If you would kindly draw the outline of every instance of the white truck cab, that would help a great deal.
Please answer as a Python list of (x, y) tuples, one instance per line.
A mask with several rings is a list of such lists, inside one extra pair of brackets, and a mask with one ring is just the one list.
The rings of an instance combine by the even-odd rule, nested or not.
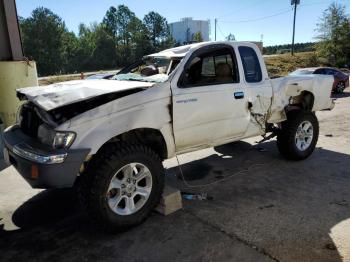
[(261, 53), (255, 44), (247, 42), (205, 42), (170, 49), (151, 55), (123, 69), (110, 80), (88, 80), (64, 82), (43, 87), (22, 88), (17, 90), (18, 99), (26, 100), (20, 111), (17, 124), (7, 129), (4, 134), (7, 158), (32, 187), (43, 188), (53, 188), (71, 187), (77, 183), (81, 188), (90, 214), (106, 229), (114, 231), (140, 223), (158, 202), (162, 192), (164, 180), (162, 161), (179, 154), (260, 135), (267, 139), (277, 135), (278, 150), (288, 159), (299, 160), (307, 158), (314, 151), (318, 136), (318, 122), (314, 112), (333, 108), (334, 104), (330, 97), (333, 81), (332, 77), (320, 75), (292, 76), (270, 80)]

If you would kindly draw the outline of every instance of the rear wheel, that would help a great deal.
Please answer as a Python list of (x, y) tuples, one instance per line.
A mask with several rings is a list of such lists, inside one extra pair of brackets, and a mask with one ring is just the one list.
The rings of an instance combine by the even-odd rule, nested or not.
[(341, 81), (337, 84), (336, 89), (336, 93), (341, 94), (344, 92), (345, 88), (345, 83)]
[(287, 114), (288, 119), (282, 123), (282, 127), (277, 137), (277, 142), (278, 148), (280, 152), (285, 158), (293, 160), (302, 160), (310, 156), (313, 152), (316, 146), (318, 138), (319, 132), (319, 127), (317, 118), (315, 114), (311, 112), (307, 111), (297, 110), (299, 111), (293, 111)]
[(141, 223), (149, 214), (160, 200), (164, 184), (164, 170), (160, 159), (157, 154), (147, 147), (142, 145), (120, 144), (111, 144), (96, 156), (89, 165), (87, 172), (84, 176), (85, 183), (82, 190), (83, 198), (86, 207), (89, 214), (97, 224), (107, 231), (112, 232), (121, 231)]

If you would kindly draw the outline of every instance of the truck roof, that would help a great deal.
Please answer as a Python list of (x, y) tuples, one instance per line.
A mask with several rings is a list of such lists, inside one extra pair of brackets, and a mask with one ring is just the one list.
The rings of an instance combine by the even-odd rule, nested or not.
[(234, 41), (236, 42), (228, 41), (207, 41), (209, 42), (204, 42), (186, 45), (173, 48), (164, 50), (160, 52), (148, 55), (145, 57), (156, 57), (181, 58), (186, 56), (192, 49), (196, 49), (199, 47), (206, 46), (214, 44), (226, 44), (233, 45), (231, 44), (238, 45), (236, 44), (252, 45), (256, 45), (250, 42), (246, 42), (242, 41), (240, 42)]

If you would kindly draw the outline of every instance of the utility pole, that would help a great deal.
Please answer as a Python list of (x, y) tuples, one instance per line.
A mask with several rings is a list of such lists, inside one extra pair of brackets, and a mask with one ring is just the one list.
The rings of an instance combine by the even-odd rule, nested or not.
[(292, 46), (292, 50), (291, 51), (293, 57), (294, 54), (294, 47), (295, 35), (295, 31), (296, 15), (297, 5), (300, 4), (300, 0), (291, 0), (291, 5), (294, 5), (294, 13), (293, 28)]
[(215, 42), (217, 39), (217, 18), (215, 18)]

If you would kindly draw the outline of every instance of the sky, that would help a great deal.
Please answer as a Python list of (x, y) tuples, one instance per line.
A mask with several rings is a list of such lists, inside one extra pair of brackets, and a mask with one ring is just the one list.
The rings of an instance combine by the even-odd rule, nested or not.
[[(58, 1), (50, 0), (16, 0), (18, 15), (24, 17), (28, 17), (35, 8), (41, 6), (49, 8), (63, 19), (70, 31), (78, 32), (78, 25), (81, 23), (89, 24), (95, 22), (101, 22), (106, 12), (110, 6), (126, 5), (141, 19), (150, 11), (155, 11), (166, 17), (169, 23), (178, 21), (184, 17), (192, 17), (199, 20), (210, 20), (211, 24), (211, 40), (214, 40), (214, 19), (218, 18), (217, 36), (217, 40), (222, 40), (230, 33), (234, 34), (237, 41), (260, 41), (262, 38), (265, 46), (290, 43), (292, 39), (293, 11), (290, 0), (175, 0), (171, 1), (161, 0), (129, 0), (125, 1), (113, 0), (100, 0), (96, 1), (88, 0), (62, 0)], [(295, 42), (300, 43), (314, 41), (316, 25), (323, 12), (334, 0), (302, 0), (297, 10), (296, 29)], [(336, 0), (335, 2), (345, 5), (347, 14), (350, 14), (350, 0)]]

